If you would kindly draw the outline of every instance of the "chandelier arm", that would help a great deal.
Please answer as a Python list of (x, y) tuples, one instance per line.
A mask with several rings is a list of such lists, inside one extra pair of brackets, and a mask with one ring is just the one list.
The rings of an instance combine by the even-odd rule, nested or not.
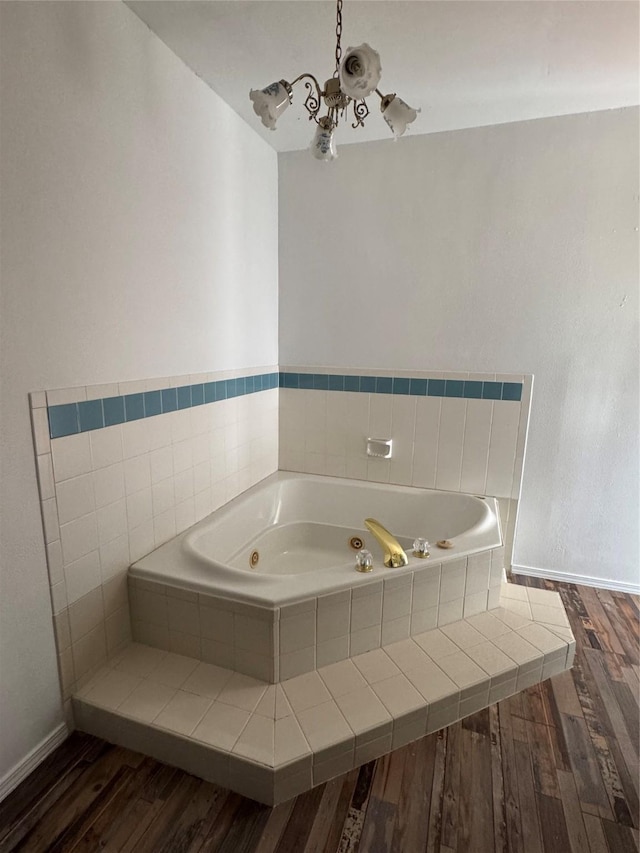
[(290, 86), (294, 86), (298, 82), (305, 78), (308, 78), (312, 80), (316, 88), (318, 95), (318, 100), (320, 100), (323, 94), (320, 86), (316, 78), (312, 74), (308, 73), (303, 73), (293, 80)]

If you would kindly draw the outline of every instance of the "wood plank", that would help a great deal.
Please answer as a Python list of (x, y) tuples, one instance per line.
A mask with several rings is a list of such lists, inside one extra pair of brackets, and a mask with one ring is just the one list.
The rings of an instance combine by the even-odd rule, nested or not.
[(604, 833), (609, 849), (609, 853), (637, 853), (638, 849), (634, 836), (630, 828), (604, 819), (602, 822)]
[(190, 799), (167, 834), (166, 839), (159, 850), (169, 853), (192, 853), (200, 848), (208, 834), (209, 830), (223, 806), (228, 795), (228, 791), (212, 783), (201, 781), (199, 786), (195, 788)]
[[(136, 853), (156, 853), (161, 850), (165, 840), (182, 813), (186, 808), (191, 798), (201, 784), (201, 780), (184, 773), (176, 774), (161, 808), (155, 812), (153, 819), (148, 824), (146, 830), (138, 839), (135, 848)], [(150, 809), (150, 814), (154, 813)]]
[(504, 785), (502, 761), (502, 750), (498, 704), (493, 704), (489, 709), (490, 737), (490, 745), (491, 753), (490, 762), (492, 782), (492, 803), (494, 846), (495, 853), (507, 853), (508, 849), (506, 826), (506, 819)]
[(379, 850), (390, 850), (392, 841), (405, 764), (407, 759), (407, 746), (379, 758), (375, 772), (367, 810), (362, 830), (360, 846), (363, 851), (374, 853)]
[(543, 848), (546, 853), (557, 853), (570, 850), (570, 843), (562, 805), (559, 800), (536, 792), (536, 798), (540, 819), (543, 841)]
[(506, 836), (510, 853), (524, 853), (517, 773), (513, 733), (511, 723), (514, 719), (509, 712), (509, 705), (501, 702), (498, 707), (499, 711), (501, 748), (502, 754), (502, 769), (505, 804)]
[(522, 834), (523, 846), (525, 853), (542, 853), (543, 849), (542, 837), (539, 823), (537, 802), (534, 788), (530, 754), (528, 745), (518, 741), (514, 741), (514, 748), (516, 769), (518, 780), (519, 802), (522, 825)]
[(95, 762), (88, 767), (84, 773), (78, 776), (56, 803), (55, 807), (46, 812), (23, 841), (24, 847), (33, 853), (50, 848), (65, 832), (92, 804), (117, 773), (126, 763), (132, 753), (119, 747), (108, 746)]
[(273, 853), (280, 841), (285, 826), (289, 819), (295, 803), (295, 797), (289, 800), (276, 806), (272, 809), (266, 824), (255, 848), (255, 853)]
[(326, 827), (333, 822), (344, 783), (342, 777), (338, 777), (327, 782), (308, 837), (304, 849), (304, 853), (320, 853), (324, 850), (326, 839)]
[(587, 832), (577, 793), (574, 779), (572, 773), (564, 770), (557, 770), (558, 785), (569, 839), (571, 853), (584, 853), (589, 847)]
[(549, 727), (538, 723), (528, 722), (528, 730), (534, 785), (534, 789), (543, 795), (558, 798), (560, 794), (557, 781), (554, 757), (549, 734)]
[(640, 663), (640, 653), (638, 647), (638, 634), (637, 621), (634, 626), (633, 621), (625, 617), (625, 610), (624, 605), (620, 606), (618, 602), (602, 594), (602, 609), (606, 614), (609, 621), (615, 631), (620, 651), (618, 653), (625, 656), (630, 663), (636, 664)]
[(310, 832), (314, 816), (322, 800), (325, 785), (321, 784), (298, 796), (292, 812), (276, 850), (280, 853), (288, 853), (293, 850), (299, 851), (303, 850)]
[(567, 746), (560, 717), (560, 711), (556, 703), (553, 685), (556, 675), (543, 683), (543, 694), (545, 698), (545, 705), (548, 722), (547, 730), (553, 753), (553, 761), (556, 768), (567, 771), (570, 771), (570, 763)]
[(621, 655), (625, 653), (623, 647), (615, 629), (612, 624), (608, 614), (605, 610), (595, 590), (583, 586), (580, 590), (580, 597), (584, 605), (594, 629), (598, 637), (601, 649)]
[[(216, 853), (252, 853), (263, 831), (268, 819), (270, 808), (264, 804), (243, 798), (241, 805), (236, 811), (230, 828), (222, 842), (216, 849)], [(179, 851), (179, 847), (166, 846), (165, 853), (173, 853)]]
[[(494, 850), (494, 842), (491, 761), (491, 745), (488, 737), (463, 727), (462, 732), (462, 759), (464, 771), (461, 775), (460, 786), (460, 798), (458, 838), (457, 850), (461, 853), (487, 853)], [(477, 792), (483, 792), (480, 797)]]
[(600, 774), (592, 743), (584, 719), (569, 715), (561, 715), (563, 727), (568, 748), (572, 771), (575, 778), (578, 797), (583, 805), (588, 804), (596, 807), (596, 813), (607, 818), (613, 818), (613, 813)]
[(602, 819), (599, 817), (583, 813), (583, 817), (589, 843), (589, 847), (590, 853), (610, 853), (602, 825)]
[(444, 789), (447, 743), (446, 730), (441, 730), (434, 734), (435, 742), (434, 769), (430, 799), (429, 820), (429, 828), (426, 849), (426, 853), (434, 853), (441, 848), (442, 818), (442, 806), (444, 794)]
[(25, 814), (16, 816), (7, 830), (0, 844), (0, 853), (14, 850), (17, 846), (33, 829), (37, 827), (47, 813), (57, 807), (63, 796), (78, 780), (82, 779), (87, 768), (81, 762), (69, 768), (57, 782), (53, 782), (50, 788), (42, 793), (41, 799), (33, 803)]
[(350, 853), (357, 848), (361, 837), (364, 820), (367, 810), (372, 787), (373, 777), (375, 770), (375, 762), (373, 761), (361, 767), (358, 774), (357, 780), (346, 816), (343, 822), (343, 828), (338, 847), (342, 853)]
[(540, 684), (536, 684), (522, 691), (523, 713), (524, 718), (529, 721), (541, 723), (546, 725), (548, 721), (546, 715), (545, 704), (542, 696)]
[(460, 787), (461, 773), (462, 728), (459, 722), (448, 727), (447, 732), (448, 740), (445, 769), (444, 792), (442, 806), (442, 844), (456, 849), (457, 845), (457, 834), (459, 819)]
[(197, 853), (218, 853), (219, 848), (226, 837), (235, 819), (236, 815), (242, 804), (244, 798), (233, 792), (229, 793), (217, 815), (216, 819), (210, 827)]
[[(56, 795), (61, 796), (74, 779), (72, 775), (65, 785), (65, 780), (81, 763), (84, 768), (108, 748), (103, 741), (90, 735), (74, 732), (48, 756), (43, 761), (38, 768), (19, 784), (13, 792), (0, 803), (0, 841), (13, 834), (17, 824), (27, 822), (30, 828), (36, 824), (40, 817), (55, 800)], [(47, 803), (42, 802), (46, 797)]]
[[(342, 776), (342, 786), (334, 816), (334, 820), (327, 829), (327, 835), (324, 849), (324, 853), (334, 853), (338, 850), (344, 826), (360, 775), (359, 769), (357, 768)], [(373, 769), (374, 779), (377, 771), (376, 765)], [(368, 795), (371, 796), (371, 789)]]
[(408, 850), (426, 850), (429, 825), (430, 800), (435, 764), (435, 736), (431, 735), (408, 745), (408, 752), (403, 779), (402, 792), (397, 811), (391, 849), (394, 853), (401, 853)]
[(567, 670), (549, 679), (554, 702), (558, 712), (568, 714), (574, 716), (583, 716), (583, 710), (576, 689), (571, 670)]
[[(638, 751), (638, 721), (637, 708), (633, 709), (633, 701), (629, 703), (627, 694), (623, 692), (623, 685), (616, 685), (625, 704), (625, 708), (631, 718), (629, 727), (626, 722), (617, 699), (617, 693), (614, 689), (614, 684), (608, 681), (603, 665), (600, 654), (589, 650), (585, 650), (585, 655), (601, 696), (603, 707), (609, 723), (608, 729), (612, 732), (611, 740), (616, 741), (620, 748), (622, 759), (625, 764), (631, 780), (638, 779), (640, 773)], [(623, 771), (620, 762), (614, 762), (619, 775)], [(635, 786), (636, 796), (638, 792), (638, 785), (636, 780)]]
[[(138, 822), (138, 816), (135, 811), (137, 799), (136, 795), (141, 786), (155, 771), (155, 762), (151, 759), (146, 759), (138, 769), (130, 774), (124, 785), (114, 795), (101, 812), (83, 833), (79, 833), (78, 842), (74, 845), (67, 848), (75, 853), (89, 853), (107, 847), (114, 850), (119, 850)], [(116, 832), (120, 828), (124, 830), (124, 838), (121, 845), (117, 845)]]

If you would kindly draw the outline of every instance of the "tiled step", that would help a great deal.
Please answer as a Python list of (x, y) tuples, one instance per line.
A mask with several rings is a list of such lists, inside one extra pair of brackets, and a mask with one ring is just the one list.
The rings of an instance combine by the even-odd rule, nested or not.
[(559, 594), (505, 584), (498, 608), (304, 674), (274, 685), (222, 667), (136, 643), (112, 660), (74, 696), (74, 711), (79, 729), (146, 754), (265, 803), (273, 805), (451, 723), (572, 666), (575, 644)]

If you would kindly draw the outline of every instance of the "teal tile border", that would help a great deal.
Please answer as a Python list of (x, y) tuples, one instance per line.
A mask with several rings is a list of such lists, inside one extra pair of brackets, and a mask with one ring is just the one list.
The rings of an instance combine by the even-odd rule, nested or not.
[(446, 379), (435, 378), (431, 379), (417, 378), (321, 374), (285, 372), (279, 372), (279, 388), (346, 391), (362, 393), (441, 397), (468, 399), (481, 399), (513, 401), (519, 402), (522, 398), (523, 383), (511, 382)]
[(279, 373), (274, 372), (183, 386), (69, 404), (49, 406), (48, 411), (50, 439), (58, 438), (180, 410), (239, 396), (250, 394), (279, 387)]
[(522, 398), (522, 383), (490, 381), (414, 378), (283, 372), (268, 373), (163, 389), (153, 391), (48, 407), (50, 438), (58, 438), (232, 398), (279, 387), (286, 388), (416, 396), (423, 396), (518, 401)]

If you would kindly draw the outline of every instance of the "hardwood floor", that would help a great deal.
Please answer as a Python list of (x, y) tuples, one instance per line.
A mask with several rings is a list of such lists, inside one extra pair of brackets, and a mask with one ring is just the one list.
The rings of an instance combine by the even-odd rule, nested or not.
[(639, 801), (639, 601), (637, 596), (519, 577), (517, 582), (561, 591), (578, 645), (573, 669), (272, 809), (129, 751), (76, 732), (0, 805), (0, 853), (8, 851), (126, 851), (136, 853), (348, 853), (415, 853), (419, 851), (521, 853), (638, 853)]

